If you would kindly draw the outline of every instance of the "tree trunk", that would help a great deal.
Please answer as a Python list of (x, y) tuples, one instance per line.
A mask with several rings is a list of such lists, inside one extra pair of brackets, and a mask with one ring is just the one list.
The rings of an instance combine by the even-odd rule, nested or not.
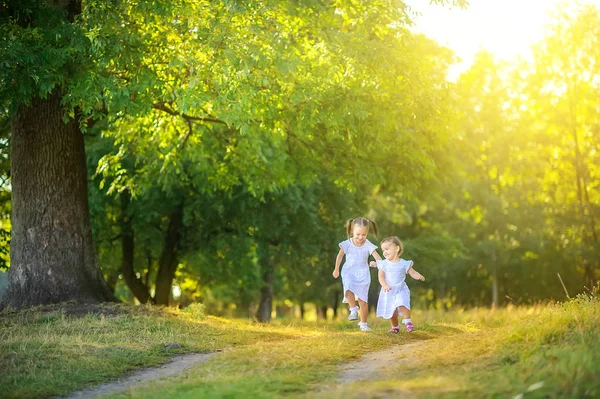
[(318, 306), (317, 309), (317, 317), (318, 319), (327, 320), (327, 313), (328, 307), (326, 306)]
[(110, 289), (102, 277), (93, 243), (89, 214), (87, 184), (87, 173), (83, 135), (76, 120), (63, 121), (63, 111), (60, 96), (56, 90), (46, 99), (34, 98), (30, 106), (21, 106), (12, 119), (11, 144), (12, 227), (11, 250), (11, 267), (9, 273), (9, 284), (0, 307), (21, 308), (67, 301), (90, 303), (115, 300)]
[(274, 287), (274, 265), (270, 263), (271, 259), (267, 259), (265, 266), (265, 269), (263, 275), (263, 285), (261, 289), (261, 293), (259, 307), (258, 311), (256, 316), (259, 322), (264, 322), (262, 323), (270, 322), (271, 318), (272, 307)]
[(338, 309), (341, 296), (341, 292), (338, 290), (334, 290), (333, 295), (333, 302), (331, 308), (332, 306), (333, 312), (333, 320), (337, 320), (336, 319), (338, 315)]
[(134, 268), (134, 235), (132, 225), (132, 218), (128, 211), (130, 200), (130, 193), (126, 190), (121, 193), (121, 215), (120, 219), (121, 231), (122, 251), (121, 272), (126, 283), (129, 288), (140, 303), (144, 304), (152, 300), (148, 287), (141, 278), (136, 275)]
[[(495, 309), (499, 307), (498, 282), (498, 264), (497, 258), (496, 249), (493, 249), (492, 252), (492, 305)], [(498, 232), (496, 231), (495, 235), (498, 236)]]
[(159, 260), (159, 267), (155, 283), (156, 290), (154, 300), (157, 305), (168, 305), (171, 291), (172, 283), (177, 268), (179, 263), (178, 251), (180, 243), (181, 233), (181, 229), (183, 222), (183, 205), (179, 205), (171, 215), (168, 228), (165, 239), (165, 244)]
[(495, 309), (499, 307), (498, 282), (497, 270), (495, 264), (494, 267), (492, 277), (492, 305)]
[(446, 298), (446, 286), (444, 281), (443, 280), (440, 284), (439, 293), (439, 297), (442, 304), (442, 307), (444, 311), (447, 311), (448, 309)]

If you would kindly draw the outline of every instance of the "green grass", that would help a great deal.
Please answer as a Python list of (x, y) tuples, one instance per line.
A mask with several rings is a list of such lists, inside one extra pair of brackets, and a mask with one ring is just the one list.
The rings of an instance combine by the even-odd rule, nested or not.
[[(318, 397), (369, 398), (396, 396), (404, 390), (414, 397), (473, 398), (487, 397), (510, 398), (523, 393), (523, 398), (600, 398), (600, 315), (600, 301), (588, 297), (557, 305), (496, 310), (482, 309), (448, 312), (415, 312), (413, 317), (419, 330), (411, 334), (387, 335), (388, 322), (370, 317), (373, 333), (359, 333), (353, 322), (305, 322), (278, 320), (269, 325), (203, 316), (178, 310), (108, 305), (82, 317), (69, 317), (60, 309), (43, 309), (0, 315), (0, 369), (4, 372), (0, 384), (0, 391), (13, 398), (58, 396), (121, 376), (131, 370), (164, 362), (173, 354), (222, 350), (219, 355), (177, 377), (163, 380), (110, 397), (155, 398), (233, 398), (242, 397), (265, 398), (287, 397), (304, 398)], [(416, 341), (423, 341), (403, 355), (408, 361), (389, 364), (381, 372), (382, 380), (357, 382), (326, 391), (344, 364), (366, 353)], [(165, 343), (178, 342), (182, 348), (166, 350)]]
[[(4, 315), (0, 317), (0, 370), (6, 371), (0, 381), (0, 392), (10, 392), (9, 397), (24, 397), (62, 395), (88, 385), (113, 379), (131, 370), (164, 362), (172, 355), (188, 352), (205, 352), (257, 342), (275, 342), (299, 337), (303, 333), (293, 330), (214, 318), (210, 317), (200, 320), (190, 314), (176, 310), (144, 307), (129, 307), (122, 305), (105, 305), (104, 309), (116, 314), (111, 316), (95, 313), (91, 313), (83, 317), (67, 317), (60, 309), (53, 311), (42, 309)], [(176, 341), (182, 348), (167, 350), (164, 345)]]

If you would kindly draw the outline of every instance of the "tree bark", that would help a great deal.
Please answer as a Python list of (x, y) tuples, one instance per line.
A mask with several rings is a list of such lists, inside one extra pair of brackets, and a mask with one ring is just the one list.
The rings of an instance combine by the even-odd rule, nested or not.
[(76, 120), (63, 121), (63, 112), (60, 93), (56, 90), (46, 99), (34, 98), (29, 106), (20, 106), (12, 120), (11, 143), (12, 228), (11, 249), (11, 267), (9, 271), (9, 284), (0, 306), (17, 309), (66, 301), (72, 301), (93, 303), (116, 300), (101, 274), (93, 241), (89, 213), (87, 185), (87, 173), (83, 135)]
[(159, 260), (159, 267), (156, 279), (154, 302), (158, 305), (168, 305), (169, 301), (173, 278), (179, 263), (178, 251), (180, 246), (181, 230), (183, 222), (183, 205), (179, 205), (172, 213), (170, 219), (168, 229), (165, 238), (165, 244)]

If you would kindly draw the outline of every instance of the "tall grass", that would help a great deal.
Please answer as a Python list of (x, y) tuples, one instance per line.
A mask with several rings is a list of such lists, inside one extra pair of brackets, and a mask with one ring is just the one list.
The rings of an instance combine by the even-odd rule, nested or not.
[(595, 294), (581, 295), (569, 302), (526, 307), (511, 307), (493, 310), (477, 309), (454, 312), (424, 312), (420, 315), (430, 326), (459, 326), (463, 333), (446, 336), (430, 341), (422, 349), (406, 354), (407, 362), (389, 368), (382, 381), (359, 383), (346, 389), (340, 395), (346, 398), (363, 397), (394, 396), (390, 393), (409, 392), (412, 397), (459, 398), (600, 398), (600, 301)]

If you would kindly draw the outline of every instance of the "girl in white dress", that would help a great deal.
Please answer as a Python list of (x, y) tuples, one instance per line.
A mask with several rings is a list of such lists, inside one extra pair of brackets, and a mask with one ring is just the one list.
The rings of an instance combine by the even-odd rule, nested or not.
[[(385, 238), (381, 242), (381, 246), (385, 260), (377, 261), (375, 265), (379, 268), (378, 275), (379, 282), (382, 286), (379, 297), (377, 307), (377, 317), (381, 317), (390, 320), (392, 329), (389, 332), (394, 334), (399, 332), (398, 313), (402, 314), (403, 318), (402, 322), (405, 326), (407, 331), (412, 333), (415, 329), (411, 319), (410, 306), (410, 292), (406, 284), (405, 279), (407, 273), (415, 279), (423, 281), (426, 279), (419, 273), (413, 269), (413, 261), (401, 259), (400, 256), (403, 251), (403, 245), (397, 236)], [(376, 262), (370, 262), (372, 266)]]
[[(377, 260), (382, 260), (376, 250), (378, 248), (368, 240), (369, 225), (373, 225), (373, 232), (377, 237), (377, 224), (374, 222), (362, 217), (358, 217), (354, 219), (349, 219), (346, 224), (346, 228), (349, 239), (339, 243), (340, 249), (336, 258), (335, 268), (333, 272), (333, 277), (338, 279), (341, 262), (345, 254), (346, 258), (341, 272), (344, 294), (343, 303), (348, 303), (350, 307), (350, 314), (347, 320), (358, 320), (360, 310), (360, 321), (358, 324), (361, 331), (371, 331), (367, 324), (368, 308), (367, 304), (368, 300), (368, 292), (371, 280), (368, 259), (371, 254)], [(356, 297), (360, 306), (356, 306)]]

